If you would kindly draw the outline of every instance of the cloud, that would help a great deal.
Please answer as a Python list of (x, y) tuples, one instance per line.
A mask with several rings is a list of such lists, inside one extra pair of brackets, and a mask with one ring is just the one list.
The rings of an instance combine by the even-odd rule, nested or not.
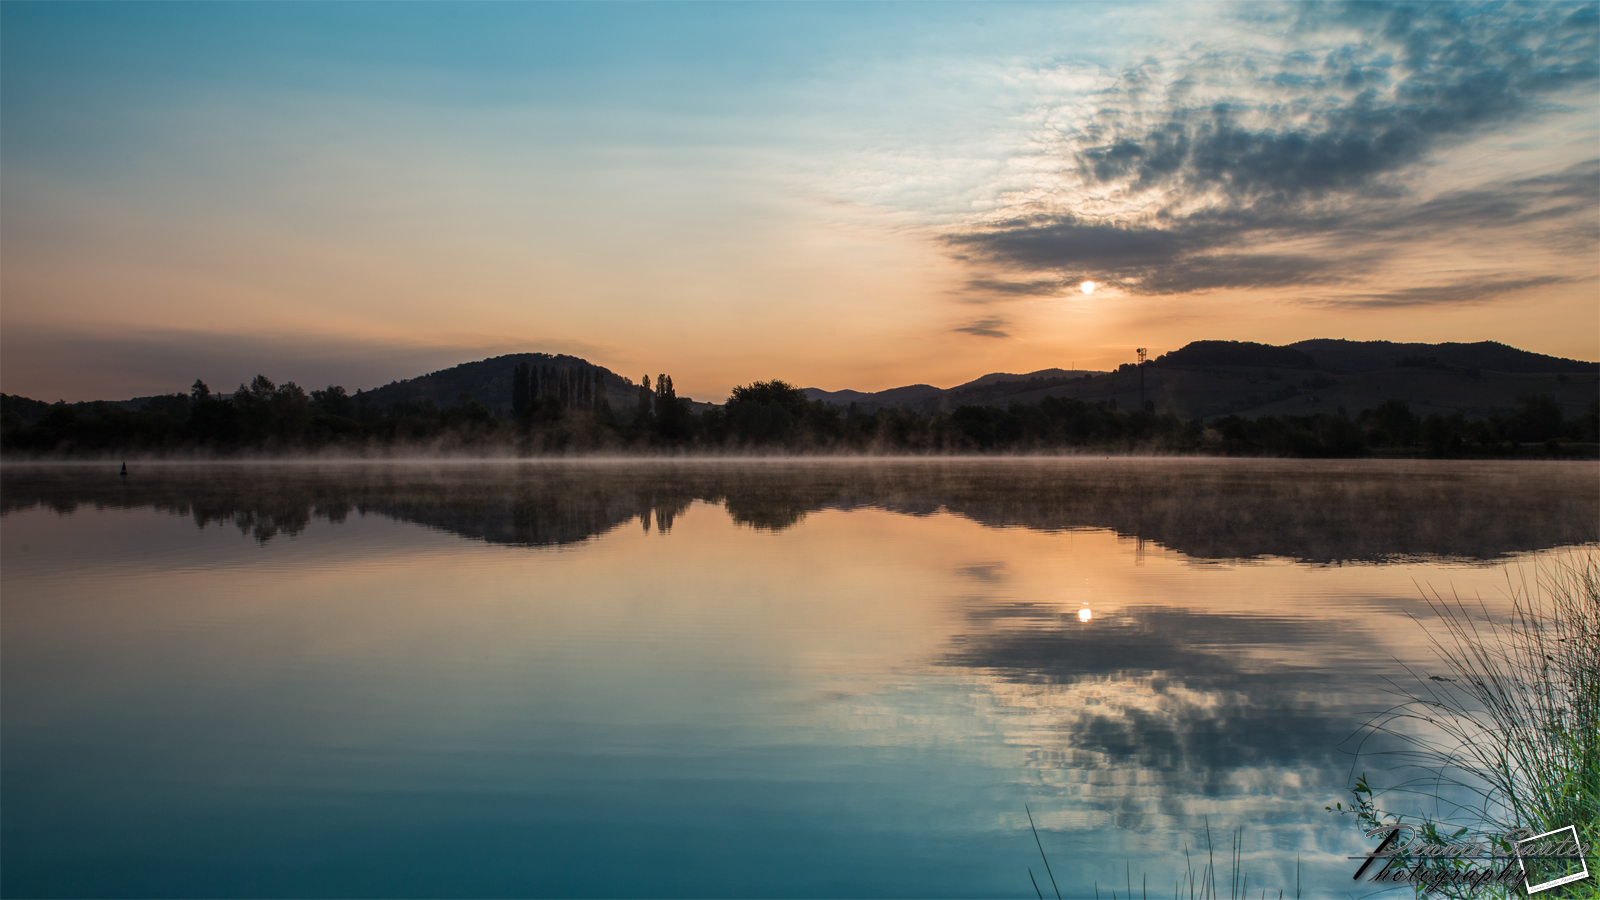
[[(1538, 112), (1540, 95), (1567, 88), (1593, 85), (1600, 74), (1596, 59), (1600, 44), (1584, 7), (1554, 5), (1492, 10), (1431, 3), (1383, 5), (1355, 4), (1332, 10), (1306, 9), (1299, 30), (1315, 32), (1337, 25), (1357, 26), (1361, 38), (1316, 55), (1291, 52), (1275, 63), (1276, 72), (1253, 78), (1260, 92), (1211, 98), (1183, 78), (1167, 91), (1166, 104), (1153, 119), (1134, 116), (1121, 105), (1103, 107), (1088, 140), (1074, 154), (1079, 171), (1094, 182), (1113, 182), (1139, 191), (1176, 186), (1188, 193), (1216, 190), (1232, 200), (1313, 198), (1330, 192), (1367, 192), (1385, 176), (1418, 162), (1441, 141)], [(1237, 84), (1250, 76), (1250, 61), (1219, 55), (1200, 68), (1209, 74), (1217, 66)], [(1144, 86), (1151, 73), (1142, 68), (1128, 74), (1129, 87)], [(1127, 89), (1112, 95), (1121, 102)]]
[(965, 333), (977, 336), (995, 338), (1005, 338), (1010, 337), (1010, 333), (1002, 329), (1009, 324), (1006, 320), (996, 317), (986, 317), (952, 329), (952, 331)]
[(1350, 279), (1350, 269), (1342, 266), (1335, 272), (1329, 258), (1307, 255), (1260, 254), (1216, 254), (1181, 258), (1167, 265), (1140, 272), (1136, 275), (1142, 293), (1174, 294), (1223, 288), (1253, 288), (1336, 283)]
[(998, 294), (1006, 296), (1051, 296), (1063, 291), (1064, 283), (1061, 279), (1051, 279), (1027, 281), (1021, 282), (979, 277), (969, 279), (965, 286), (966, 290), (970, 292), (988, 294)]
[(1600, 238), (1600, 219), (1595, 214), (1600, 205), (1600, 159), (1587, 159), (1556, 173), (1479, 185), (1474, 188), (1444, 192), (1424, 201), (1402, 205), (1391, 204), (1361, 213), (1353, 209), (1339, 225), (1352, 238), (1382, 234), (1386, 239), (1461, 234), (1476, 231), (1539, 228), (1544, 239), (1559, 242), (1563, 248), (1589, 253)]
[(1340, 308), (1371, 308), (1425, 306), (1455, 306), (1484, 303), (1515, 293), (1538, 287), (1569, 282), (1575, 279), (1559, 276), (1540, 276), (1524, 278), (1475, 278), (1459, 280), (1443, 284), (1412, 287), (1377, 293), (1357, 294), (1317, 301), (1313, 301), (1313, 305)]
[(947, 240), (953, 246), (973, 249), (993, 259), (1022, 265), (1081, 271), (1134, 268), (1164, 263), (1187, 253), (1203, 249), (1222, 240), (1223, 235), (1186, 228), (1163, 228), (1088, 222), (1069, 215), (1056, 217), (1038, 217), (1003, 223), (977, 233), (951, 236)]
[[(1592, 159), (1538, 178), (1481, 177), (1472, 188), (1424, 189), (1424, 179), (1450, 147), (1488, 135), (1506, 136), (1541, 117), (1591, 103), (1600, 77), (1600, 23), (1591, 4), (1473, 7), (1456, 4), (1299, 5), (1277, 13), (1290, 32), (1276, 50), (1211, 50), (1201, 46), (1171, 60), (1147, 60), (1118, 74), (1079, 115), (1065, 108), (1040, 138), (1059, 180), (1024, 191), (1007, 211), (943, 236), (952, 255), (990, 270), (979, 282), (1029, 284), (1087, 278), (1137, 294), (1172, 294), (1220, 289), (1324, 285), (1356, 280), (1403, 245), (1487, 230), (1538, 228), (1554, 251), (1587, 256), (1599, 236), (1600, 166)], [(1461, 290), (1419, 287), (1407, 304), (1460, 303)], [(1508, 276), (1508, 281), (1537, 282), (1535, 277)], [(1316, 247), (1282, 245), (1315, 240)]]

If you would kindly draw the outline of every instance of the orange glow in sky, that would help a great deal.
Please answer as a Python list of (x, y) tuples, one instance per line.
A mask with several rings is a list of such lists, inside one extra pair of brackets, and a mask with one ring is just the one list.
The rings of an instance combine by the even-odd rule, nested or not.
[[(772, 377), (829, 390), (957, 384), (993, 371), (1115, 367), (1146, 346), (1153, 356), (1203, 338), (1285, 343), (1314, 338), (1427, 342), (1495, 340), (1556, 357), (1600, 359), (1600, 129), (1597, 124), (1596, 24), (1557, 4), (1465, 15), (1448, 3), (1422, 7), (1409, 39), (1381, 9), (1341, 18), (1331, 8), (1197, 5), (845, 6), (181, 6), (9, 6), (5, 9), (0, 374), (5, 391), (48, 400), (116, 399), (185, 389), (197, 376), (224, 390), (254, 374), (354, 390), (505, 352), (572, 353), (625, 375), (671, 372), (681, 395), (720, 402), (734, 385)], [(1540, 36), (1537, 66), (1517, 68), (1513, 33)]]

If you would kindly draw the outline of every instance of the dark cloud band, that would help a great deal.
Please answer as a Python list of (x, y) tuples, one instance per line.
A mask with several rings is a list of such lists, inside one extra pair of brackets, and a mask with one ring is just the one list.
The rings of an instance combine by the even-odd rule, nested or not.
[[(1294, 36), (1320, 51), (1285, 52), (1274, 60), (1215, 52), (1190, 62), (1193, 72), (1169, 72), (1153, 61), (1125, 72), (1087, 123), (1065, 139), (1062, 162), (1084, 190), (1127, 201), (1128, 218), (1061, 212), (1027, 214), (945, 236), (952, 254), (989, 271), (967, 287), (979, 300), (1029, 295), (1031, 285), (1090, 279), (1134, 293), (1162, 294), (1355, 282), (1404, 245), (1497, 229), (1536, 229), (1551, 251), (1589, 258), (1600, 235), (1600, 162), (1589, 160), (1556, 174), (1490, 183), (1425, 198), (1413, 195), (1410, 179), (1430, 166), (1438, 150), (1491, 130), (1513, 128), (1560, 109), (1565, 98), (1591, 103), (1600, 77), (1600, 4), (1511, 5), (1425, 4), (1324, 4), (1295, 7), (1286, 17)], [(1483, 279), (1365, 294), (1342, 301), (1349, 306), (1457, 305), (1571, 279), (1570, 274), (1508, 272)], [(1271, 243), (1313, 237), (1320, 243), (1316, 252), (1268, 252)]]

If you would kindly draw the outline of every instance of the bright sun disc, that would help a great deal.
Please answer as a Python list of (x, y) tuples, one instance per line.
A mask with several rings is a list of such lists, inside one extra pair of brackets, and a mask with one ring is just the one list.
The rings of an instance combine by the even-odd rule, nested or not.
[(1083, 607), (1078, 612), (1079, 621), (1088, 622), (1092, 617), (1091, 610), (1087, 607)]
[(1094, 282), (1090, 281), (1086, 281), (1081, 284), (1081, 290), (1086, 294), (1092, 294), (1096, 286)]

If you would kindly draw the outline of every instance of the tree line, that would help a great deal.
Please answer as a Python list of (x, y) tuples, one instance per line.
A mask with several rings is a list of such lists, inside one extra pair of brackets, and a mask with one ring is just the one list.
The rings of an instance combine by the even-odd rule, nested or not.
[(760, 452), (894, 454), (1109, 452), (1340, 457), (1379, 455), (1475, 456), (1593, 456), (1600, 437), (1600, 402), (1570, 420), (1550, 396), (1526, 396), (1519, 411), (1470, 421), (1460, 414), (1420, 416), (1398, 398), (1349, 416), (1346, 412), (1182, 420), (1150, 409), (1119, 410), (1114, 403), (1055, 397), (1001, 407), (974, 404), (928, 414), (897, 407), (869, 411), (808, 400), (803, 391), (778, 379), (736, 387), (722, 406), (696, 413), (666, 373), (640, 380), (631, 413), (614, 411), (599, 371), (518, 364), (512, 371), (511, 409), (504, 415), (463, 393), (449, 406), (426, 400), (375, 405), (337, 385), (307, 392), (292, 381), (278, 385), (262, 374), (230, 394), (215, 392), (198, 379), (188, 393), (155, 397), (137, 412), (107, 403), (52, 404), (0, 394), (0, 447), (13, 454), (69, 456), (138, 452), (209, 455), (317, 452), (364, 454), (414, 450), (521, 455), (606, 452)]
[(559, 419), (563, 410), (586, 410), (609, 413), (610, 407), (603, 379), (598, 369), (591, 367), (575, 369), (542, 365), (536, 368), (525, 362), (514, 367), (512, 377), (512, 417), (548, 421)]

